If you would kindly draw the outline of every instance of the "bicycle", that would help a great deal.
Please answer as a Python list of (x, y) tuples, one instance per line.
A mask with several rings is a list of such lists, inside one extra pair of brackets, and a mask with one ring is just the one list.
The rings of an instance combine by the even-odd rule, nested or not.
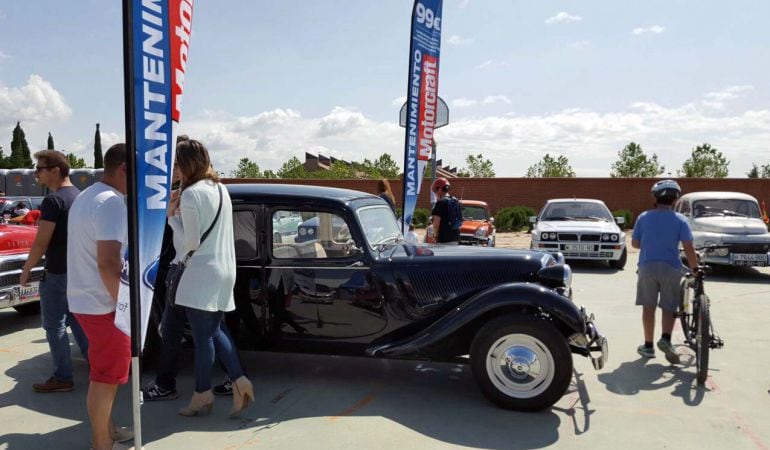
[[(687, 273), (683, 282), (683, 294), (681, 298), (679, 309), (676, 314), (680, 320), (685, 338), (685, 343), (694, 351), (696, 358), (696, 377), (699, 384), (704, 384), (708, 376), (709, 354), (710, 349), (718, 349), (723, 347), (724, 341), (715, 333), (710, 314), (710, 300), (704, 290), (704, 279), (706, 275), (711, 273), (711, 267), (700, 263), (695, 273)], [(718, 249), (730, 247), (723, 245), (712, 245), (697, 248), (696, 251), (710, 253)], [(690, 288), (693, 292), (693, 299), (690, 303)]]

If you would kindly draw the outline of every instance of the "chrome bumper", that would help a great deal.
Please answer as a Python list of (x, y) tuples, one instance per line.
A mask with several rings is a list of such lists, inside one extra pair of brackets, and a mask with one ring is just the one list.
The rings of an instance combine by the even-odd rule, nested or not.
[(580, 311), (584, 319), (586, 325), (586, 329), (585, 333), (577, 333), (572, 335), (569, 340), (570, 347), (573, 352), (589, 357), (595, 369), (599, 370), (604, 367), (608, 359), (608, 342), (605, 336), (600, 333), (594, 322), (594, 314), (588, 314), (585, 308), (581, 306)]

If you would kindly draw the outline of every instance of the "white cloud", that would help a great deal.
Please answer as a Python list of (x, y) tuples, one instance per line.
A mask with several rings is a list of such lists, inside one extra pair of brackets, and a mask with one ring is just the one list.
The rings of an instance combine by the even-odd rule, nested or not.
[(503, 95), (490, 95), (492, 96), (487, 96), (483, 99), (482, 103), (485, 104), (497, 104), (495, 103), (511, 104), (511, 101), (507, 96)]
[(61, 94), (47, 81), (38, 75), (32, 74), (26, 84), (20, 87), (10, 87), (0, 86), (0, 125), (6, 125), (18, 121), (35, 123), (36, 122), (61, 121), (71, 117), (72, 111)]
[[(702, 102), (710, 98), (730, 100), (751, 91), (747, 86), (731, 86), (680, 105), (664, 105), (650, 101), (640, 101), (613, 112), (599, 112), (577, 108), (536, 115), (467, 116), (456, 114), (448, 126), (437, 130), (438, 154), (446, 163), (463, 161), (468, 154), (482, 152), (493, 159), (498, 176), (523, 176), (527, 168), (540, 160), (545, 153), (566, 155), (579, 176), (607, 176), (619, 150), (630, 141), (640, 142), (647, 153), (656, 153), (668, 171), (675, 173), (696, 145), (709, 141), (731, 161), (730, 173), (738, 177), (751, 168), (751, 162), (766, 163), (767, 157), (762, 152), (770, 138), (770, 109), (729, 112), (715, 110)], [(336, 107), (322, 117), (305, 117), (293, 110), (279, 109), (247, 117), (239, 117), (220, 112), (209, 112), (184, 120), (180, 131), (202, 140), (208, 147), (218, 170), (229, 173), (243, 156), (257, 162), (261, 168), (275, 170), (293, 155), (304, 161), (304, 152), (319, 153), (347, 160), (371, 159), (388, 152), (400, 163), (404, 145), (404, 130), (393, 120), (379, 122), (352, 108)], [(459, 108), (463, 105), (479, 105), (484, 103), (473, 99), (459, 98), (452, 101), (452, 107)], [(505, 105), (503, 96), (488, 96)], [(91, 144), (85, 147), (85, 155), (90, 155)]]
[(572, 23), (581, 21), (582, 17), (575, 15), (571, 15), (568, 13), (563, 11), (545, 20), (546, 25), (547, 24)]
[(462, 46), (472, 44), (475, 40), (471, 38), (463, 38), (458, 35), (452, 35), (447, 39), (447, 43), (450, 45), (455, 46)]
[(579, 40), (581, 41), (576, 41), (569, 44), (569, 47), (577, 49), (587, 48), (591, 46), (591, 42), (587, 40)]
[(462, 98), (453, 99), (451, 102), (452, 107), (457, 108), (465, 108), (474, 106), (478, 103), (477, 100), (461, 97)]
[(393, 106), (397, 106), (400, 107), (405, 103), (407, 99), (406, 96), (399, 96), (401, 97), (394, 98), (391, 103)]
[[(87, 143), (81, 139), (62, 145), (56, 137), (54, 132), (55, 145), (57, 149), (67, 153), (73, 153), (78, 157), (84, 159), (88, 165), (93, 165), (93, 153), (94, 141), (93, 136)], [(103, 129), (100, 130), (101, 144), (103, 153), (107, 151), (111, 146), (117, 143), (125, 142), (124, 134), (106, 131)]]
[(663, 26), (658, 25), (654, 25), (649, 27), (638, 27), (632, 30), (632, 34), (640, 36), (643, 35), (653, 35), (662, 33), (667, 29)]

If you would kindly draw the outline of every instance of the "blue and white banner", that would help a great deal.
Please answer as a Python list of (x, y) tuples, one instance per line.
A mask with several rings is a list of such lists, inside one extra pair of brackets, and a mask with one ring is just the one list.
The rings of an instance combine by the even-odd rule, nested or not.
[(432, 145), (437, 116), (439, 67), (442, 18), (442, 0), (416, 0), (413, 7), (410, 46), (409, 71), (407, 97), (407, 111), (405, 145), (402, 228), (404, 234), (408, 229), (417, 201), (425, 169), (431, 157)]
[[(141, 318), (141, 347), (143, 347), (153, 298), (153, 289), (166, 219), (167, 202), (169, 198), (176, 138), (176, 130), (180, 117), (182, 96), (191, 29), (193, 6), (192, 0), (131, 0), (131, 54), (126, 66), (133, 67), (130, 83), (125, 101), (133, 103), (133, 117), (127, 118), (127, 129), (133, 138), (126, 141), (134, 143), (134, 160), (132, 173), (128, 173), (129, 183), (134, 183), (136, 195), (136, 231), (129, 229), (130, 248), (136, 249), (141, 273), (139, 291)], [(125, 261), (117, 308), (115, 323), (126, 334), (131, 335), (132, 302), (129, 287), (128, 265)]]

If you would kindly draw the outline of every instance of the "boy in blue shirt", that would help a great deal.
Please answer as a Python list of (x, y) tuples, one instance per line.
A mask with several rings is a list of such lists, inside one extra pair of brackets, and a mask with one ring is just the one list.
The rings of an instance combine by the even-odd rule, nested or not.
[(645, 343), (637, 348), (637, 352), (644, 357), (651, 358), (655, 357), (653, 342), (656, 306), (662, 309), (662, 336), (657, 342), (657, 347), (663, 352), (670, 363), (675, 364), (679, 362), (679, 358), (671, 343), (671, 335), (675, 322), (675, 314), (678, 308), (681, 294), (682, 266), (679, 256), (679, 243), (682, 243), (691, 271), (697, 270), (697, 260), (693, 244), (692, 232), (685, 217), (673, 211), (673, 205), (681, 194), (681, 187), (673, 180), (662, 180), (653, 185), (651, 192), (656, 201), (655, 208), (644, 212), (637, 219), (632, 238), (632, 247), (641, 249), (639, 259), (636, 304), (644, 307), (642, 316)]

